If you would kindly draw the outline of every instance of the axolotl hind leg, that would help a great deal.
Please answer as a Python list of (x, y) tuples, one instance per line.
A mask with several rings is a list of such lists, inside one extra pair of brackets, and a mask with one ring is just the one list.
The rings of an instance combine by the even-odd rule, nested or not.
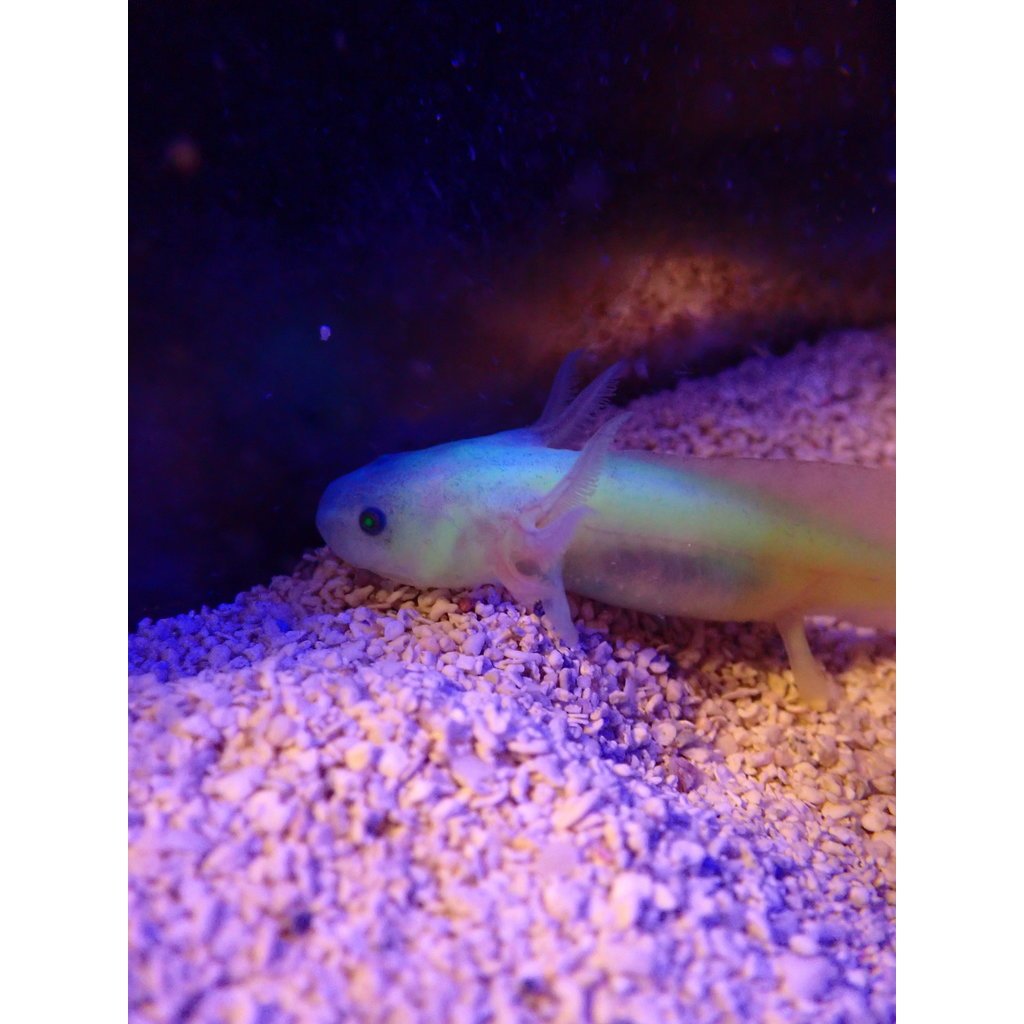
[(799, 694), (806, 705), (813, 710), (823, 711), (828, 709), (835, 695), (835, 686), (831, 679), (816, 661), (810, 649), (805, 630), (804, 619), (801, 614), (796, 613), (780, 618), (777, 624), (785, 646)]

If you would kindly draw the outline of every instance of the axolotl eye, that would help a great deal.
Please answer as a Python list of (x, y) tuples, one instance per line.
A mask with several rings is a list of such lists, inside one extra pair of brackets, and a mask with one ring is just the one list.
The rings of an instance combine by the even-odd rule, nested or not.
[(372, 536), (380, 534), (384, 529), (386, 525), (386, 517), (383, 511), (375, 507), (367, 507), (360, 512), (358, 519), (359, 525), (362, 531)]

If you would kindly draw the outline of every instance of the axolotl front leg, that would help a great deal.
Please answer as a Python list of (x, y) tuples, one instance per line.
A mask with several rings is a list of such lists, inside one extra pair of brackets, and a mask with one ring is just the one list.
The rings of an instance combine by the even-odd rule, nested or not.
[(550, 628), (563, 643), (570, 647), (576, 646), (579, 638), (569, 607), (563, 580), (562, 567), (565, 554), (581, 521), (593, 511), (585, 504), (596, 485), (604, 458), (618, 429), (627, 417), (624, 413), (610, 418), (589, 440), (563, 479), (550, 491), (502, 524), (498, 572), (500, 580), (517, 601), (529, 607), (540, 601)]

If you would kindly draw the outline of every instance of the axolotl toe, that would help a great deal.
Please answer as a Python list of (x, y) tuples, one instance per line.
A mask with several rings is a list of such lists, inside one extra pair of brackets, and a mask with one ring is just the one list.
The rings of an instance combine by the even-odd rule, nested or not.
[(469, 587), (487, 583), (502, 585), (526, 608), (542, 601), (547, 625), (566, 646), (579, 642), (565, 591), (649, 613), (707, 619), (775, 622), (780, 630), (802, 699), (814, 709), (829, 706), (833, 684), (812, 656), (803, 626), (806, 615), (833, 615), (865, 626), (895, 627), (895, 473), (891, 470), (818, 462), (732, 458), (701, 459), (612, 449), (612, 443), (627, 414), (618, 413), (593, 430), (620, 370), (612, 366), (572, 400), (573, 356), (560, 369), (544, 413), (534, 426), (385, 457), (334, 481), (321, 498), (316, 523), (330, 549), (352, 564), (418, 587)]

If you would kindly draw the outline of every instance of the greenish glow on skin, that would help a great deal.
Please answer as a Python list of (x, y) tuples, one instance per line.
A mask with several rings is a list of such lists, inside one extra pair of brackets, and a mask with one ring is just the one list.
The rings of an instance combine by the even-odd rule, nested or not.
[[(872, 625), (894, 618), (895, 560), (892, 548), (831, 521), (820, 504), (799, 497), (827, 493), (835, 480), (858, 472), (851, 493), (869, 491), (879, 472), (819, 463), (788, 463), (767, 469), (793, 488), (791, 501), (732, 479), (717, 479), (700, 461), (609, 450), (616, 424), (602, 426), (579, 451), (547, 446), (550, 437), (566, 438), (586, 425), (609, 382), (600, 378), (570, 405), (548, 409), (537, 426), (383, 458), (331, 484), (316, 515), (319, 529), (332, 550), (353, 564), (419, 587), (468, 587), (486, 583), (505, 585), (527, 608), (542, 600), (551, 628), (569, 645), (577, 641), (564, 590), (647, 612), (724, 620), (764, 620), (779, 623), (795, 666), (799, 660), (802, 690), (820, 707), (827, 698), (801, 633), (803, 615), (831, 614)], [(373, 534), (376, 509), (384, 516), (385, 528)], [(555, 394), (569, 391), (563, 379)]]

